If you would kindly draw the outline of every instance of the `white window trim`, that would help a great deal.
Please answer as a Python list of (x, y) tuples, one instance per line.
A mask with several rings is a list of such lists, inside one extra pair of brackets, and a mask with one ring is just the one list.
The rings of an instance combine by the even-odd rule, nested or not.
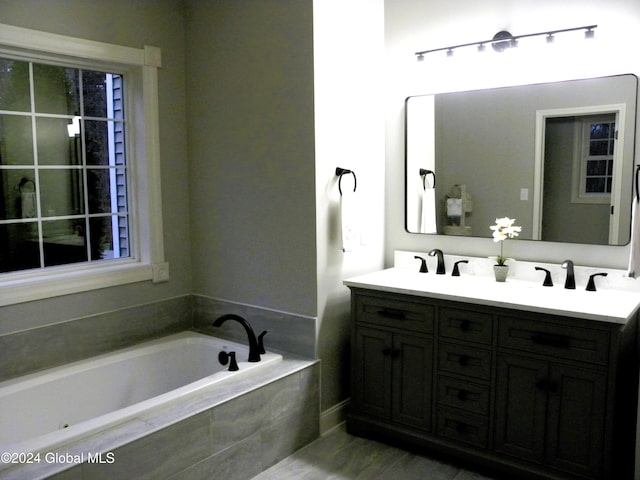
[[(161, 66), (161, 51), (158, 47), (146, 46), (140, 49), (87, 40), (12, 26), (0, 23), (0, 53), (18, 53), (33, 60), (57, 58), (67, 63), (82, 65), (86, 62), (96, 63), (126, 71), (128, 83), (133, 82), (135, 88), (128, 88), (128, 110), (133, 121), (128, 122), (129, 155), (132, 160), (129, 164), (134, 173), (127, 178), (131, 192), (131, 228), (135, 236), (135, 257), (114, 261), (70, 265), (27, 271), (9, 273), (0, 275), (0, 306), (19, 303), (136, 282), (147, 281), (161, 282), (169, 280), (169, 266), (164, 257), (161, 192), (158, 91), (158, 70)], [(142, 96), (130, 96), (132, 90), (142, 92)]]

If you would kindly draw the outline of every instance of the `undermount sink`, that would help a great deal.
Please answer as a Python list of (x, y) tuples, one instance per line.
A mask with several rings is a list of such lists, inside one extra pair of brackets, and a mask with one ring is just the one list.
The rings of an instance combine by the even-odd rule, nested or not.
[(454, 277), (449, 274), (422, 273), (406, 268), (392, 268), (344, 280), (344, 284), (350, 287), (356, 287), (471, 303), (488, 305), (575, 317), (618, 323), (625, 323), (635, 313), (639, 306), (640, 297), (637, 292), (619, 290), (601, 289), (595, 292), (585, 291), (585, 286), (581, 285), (574, 290), (565, 289), (561, 283), (551, 287), (542, 286), (542, 278), (537, 282), (510, 278), (505, 282), (496, 282), (492, 277), (463, 274), (459, 277)]

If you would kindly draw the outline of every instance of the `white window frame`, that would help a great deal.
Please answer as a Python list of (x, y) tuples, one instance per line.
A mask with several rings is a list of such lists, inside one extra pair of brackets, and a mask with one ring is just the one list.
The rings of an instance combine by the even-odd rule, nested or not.
[(0, 54), (17, 55), (31, 61), (44, 60), (58, 60), (66, 65), (87, 68), (100, 66), (116, 70), (126, 75), (128, 178), (128, 189), (130, 196), (130, 228), (135, 243), (132, 257), (102, 262), (75, 264), (0, 274), (0, 306), (13, 304), (143, 281), (161, 282), (169, 280), (169, 266), (164, 257), (161, 193), (158, 93), (158, 70), (161, 66), (161, 49), (149, 45), (139, 49), (43, 32), (0, 23)]
[[(576, 145), (579, 145), (574, 158), (572, 178), (572, 195), (571, 199), (572, 203), (593, 204), (611, 204), (611, 192), (586, 192), (587, 168), (587, 164), (590, 157), (589, 153), (590, 135), (590, 126), (594, 123), (614, 123), (617, 131), (618, 126), (615, 122), (616, 117), (615, 113), (604, 113), (591, 116), (582, 116), (580, 119), (580, 125), (576, 129)], [(610, 122), (594, 120), (595, 116), (611, 115), (612, 121)], [(605, 155), (606, 159), (610, 156), (614, 163), (621, 161), (620, 156), (616, 156), (615, 150), (614, 153)], [(613, 177), (614, 172), (608, 172), (610, 177)], [(614, 148), (618, 149), (617, 140)]]

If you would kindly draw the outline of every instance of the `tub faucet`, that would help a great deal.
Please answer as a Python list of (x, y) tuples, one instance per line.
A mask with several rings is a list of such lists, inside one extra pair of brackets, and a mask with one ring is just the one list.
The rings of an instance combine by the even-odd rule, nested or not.
[(232, 314), (225, 314), (214, 321), (213, 326), (215, 327), (219, 327), (228, 320), (233, 320), (241, 324), (246, 331), (249, 343), (249, 355), (248, 362), (260, 362), (260, 350), (257, 338), (252, 327), (246, 319), (238, 315)]
[(429, 252), (429, 256), (436, 256), (437, 254), (437, 267), (436, 274), (445, 274), (445, 270), (444, 257), (442, 250), (438, 249), (434, 249)]
[(565, 260), (560, 267), (567, 270), (567, 271), (564, 289), (575, 289), (574, 263), (570, 260)]

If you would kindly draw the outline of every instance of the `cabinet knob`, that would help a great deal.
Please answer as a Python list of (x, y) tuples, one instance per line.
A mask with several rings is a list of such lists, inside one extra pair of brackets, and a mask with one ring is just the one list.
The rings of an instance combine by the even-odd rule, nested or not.
[(466, 332), (470, 330), (470, 324), (469, 320), (465, 319), (466, 320), (462, 320), (459, 327), (461, 331)]
[(466, 355), (461, 355), (459, 358), (458, 362), (460, 366), (468, 366), (469, 364), (470, 357)]
[(456, 425), (456, 432), (462, 434), (466, 433), (468, 432), (467, 425), (461, 422), (458, 422)]
[(463, 389), (460, 389), (457, 394), (457, 398), (462, 401), (466, 401), (468, 398), (469, 392)]

